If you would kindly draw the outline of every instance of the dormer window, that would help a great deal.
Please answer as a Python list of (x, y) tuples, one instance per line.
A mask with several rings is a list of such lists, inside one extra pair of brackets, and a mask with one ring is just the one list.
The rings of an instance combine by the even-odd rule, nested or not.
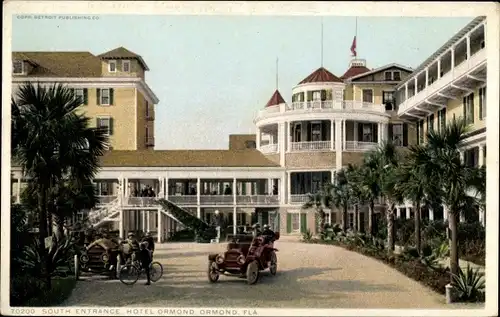
[(122, 68), (123, 72), (130, 72), (130, 61), (128, 60), (123, 60), (122, 63)]
[(401, 79), (401, 73), (398, 71), (394, 71), (393, 74), (393, 80), (398, 81), (402, 80)]
[(13, 61), (13, 74), (24, 74), (24, 62), (21, 60), (17, 60)]
[(385, 73), (385, 80), (388, 81), (392, 80), (392, 73), (393, 72), (387, 71)]
[(109, 73), (110, 72), (116, 72), (116, 61), (109, 61), (108, 66)]

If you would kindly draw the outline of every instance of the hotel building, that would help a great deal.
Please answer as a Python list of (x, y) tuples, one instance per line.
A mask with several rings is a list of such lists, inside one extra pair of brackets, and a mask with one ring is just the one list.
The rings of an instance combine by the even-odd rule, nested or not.
[[(145, 81), (145, 72), (149, 70), (142, 57), (122, 47), (97, 56), (87, 52), (13, 52), (13, 92), (24, 81), (47, 83), (61, 82), (73, 88), (82, 99), (81, 109), (99, 126), (108, 128), (112, 147), (102, 158), (100, 171), (94, 182), (101, 202), (90, 214), (94, 226), (107, 226), (119, 230), (122, 237), (130, 230), (156, 231), (160, 242), (169, 233), (178, 229), (178, 220), (168, 211), (155, 204), (153, 199), (136, 195), (146, 186), (153, 188), (157, 197), (164, 198), (204, 221), (211, 223), (217, 210), (231, 231), (236, 231), (236, 226), (255, 223), (268, 224), (283, 234), (295, 234), (307, 231), (317, 232), (317, 219), (313, 210), (305, 210), (301, 207), (307, 200), (307, 194), (319, 190), (322, 184), (332, 182), (335, 172), (350, 164), (361, 164), (364, 153), (386, 139), (401, 147), (425, 141), (423, 137), (427, 129), (441, 129), (452, 116), (464, 116), (473, 127), (467, 140), (463, 156), (468, 165), (482, 165), (485, 160), (486, 73), (485, 18), (476, 18), (414, 70), (396, 63), (370, 69), (364, 59), (353, 59), (343, 75), (338, 77), (323, 67), (318, 68), (292, 88), (291, 98), (287, 101), (277, 89), (255, 117), (256, 135), (230, 135), (228, 150), (154, 150), (155, 106), (160, 102)], [(24, 183), (20, 168), (13, 166), (12, 193), (14, 201), (18, 202)], [(407, 204), (396, 211), (399, 217), (412, 217), (412, 204)], [(426, 216), (433, 219), (446, 218), (446, 210), (428, 210)], [(362, 207), (359, 220), (362, 227), (368, 225), (367, 210)], [(336, 211), (326, 210), (328, 224), (337, 222)], [(354, 226), (352, 211), (349, 211), (349, 226)], [(376, 209), (380, 208), (384, 201), (378, 201)]]

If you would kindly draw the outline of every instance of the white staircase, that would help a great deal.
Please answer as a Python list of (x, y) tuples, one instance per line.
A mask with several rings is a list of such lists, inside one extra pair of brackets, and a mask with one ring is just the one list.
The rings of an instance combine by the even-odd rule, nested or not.
[(90, 222), (94, 227), (98, 227), (101, 225), (110, 221), (117, 221), (116, 217), (119, 215), (122, 206), (120, 197), (119, 197), (107, 204), (101, 205), (97, 208), (90, 211), (88, 218)]

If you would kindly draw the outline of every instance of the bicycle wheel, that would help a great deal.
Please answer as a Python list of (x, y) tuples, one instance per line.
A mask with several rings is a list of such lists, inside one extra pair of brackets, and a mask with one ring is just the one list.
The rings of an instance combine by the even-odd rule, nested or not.
[(152, 262), (150, 265), (150, 274), (151, 280), (152, 282), (156, 282), (162, 277), (163, 273), (163, 266), (158, 262)]
[(140, 275), (140, 271), (137, 267), (133, 265), (127, 264), (121, 268), (119, 276), (120, 281), (126, 285), (132, 285), (136, 283), (139, 278)]

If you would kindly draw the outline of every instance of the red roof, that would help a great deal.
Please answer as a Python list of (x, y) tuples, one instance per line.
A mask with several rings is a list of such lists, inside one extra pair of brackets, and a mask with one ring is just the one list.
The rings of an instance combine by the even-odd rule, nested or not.
[(299, 85), (302, 84), (308, 83), (323, 82), (342, 82), (342, 80), (327, 70), (323, 67), (320, 67), (315, 71), (300, 82)]
[(278, 105), (284, 103), (286, 103), (285, 102), (284, 98), (283, 98), (278, 90), (276, 90), (268, 102), (265, 107), (269, 107)]
[(371, 70), (364, 66), (351, 66), (344, 74), (341, 78), (343, 79), (347, 79), (352, 77), (355, 76), (371, 71)]

